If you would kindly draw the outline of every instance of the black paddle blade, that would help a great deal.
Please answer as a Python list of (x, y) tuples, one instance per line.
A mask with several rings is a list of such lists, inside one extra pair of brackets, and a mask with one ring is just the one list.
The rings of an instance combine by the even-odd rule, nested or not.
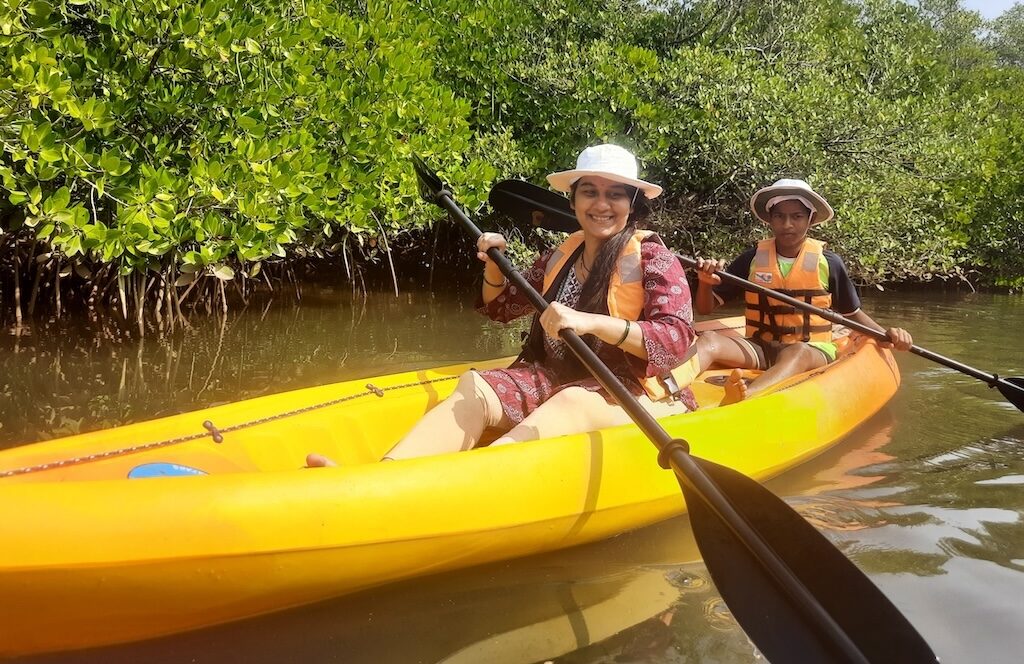
[(1014, 377), (1008, 378), (1001, 378), (996, 385), (1001, 394), (1012, 404), (1019, 410), (1024, 411), (1024, 378)]
[(492, 187), (489, 196), (489, 203), (493, 209), (509, 216), (521, 223), (559, 232), (575, 232), (580, 228), (568, 199), (564, 196), (522, 180), (505, 180)]
[(809, 591), (862, 656), (846, 654), (834, 639), (829, 639), (801, 607), (782, 591), (773, 576), (699, 494), (681, 481), (695, 538), (712, 578), (731, 612), (759, 649), (774, 664), (793, 663), (866, 661), (872, 663), (910, 664), (939, 661), (928, 645), (902, 614), (867, 577), (791, 507), (755, 481), (727, 467), (692, 457), (728, 497), (730, 502)]
[(417, 177), (421, 196), (430, 203), (437, 204), (437, 197), (440, 192), (446, 188), (443, 182), (437, 174), (420, 158), (416, 155), (412, 155), (412, 160)]

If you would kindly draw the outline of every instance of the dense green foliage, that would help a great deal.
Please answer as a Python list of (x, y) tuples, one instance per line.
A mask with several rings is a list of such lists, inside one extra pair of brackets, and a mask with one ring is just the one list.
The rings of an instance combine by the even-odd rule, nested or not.
[(117, 0), (5, 3), (0, 21), (5, 47), (0, 82), (6, 110), (3, 122), (4, 160), (0, 168), (9, 203), (21, 214), (7, 214), (7, 231), (23, 223), (49, 254), (42, 262), (66, 277), (73, 271), (88, 280), (94, 268), (116, 267), (121, 301), (144, 302), (146, 286), (137, 278), (130, 281), (143, 296), (124, 295), (124, 276), (148, 274), (185, 288), (200, 274), (231, 281), (240, 265), (253, 277), (264, 260), (321, 251), (350, 252), (368, 237), (387, 237), (388, 231), (427, 220), (408, 166), (409, 153), (463, 155), (447, 174), (469, 201), (496, 172), (486, 161), (471, 159), (476, 143), (466, 120), (468, 105), (432, 76), (438, 41), (411, 3), (381, 3), (366, 9), (356, 3), (225, 0), (124, 2)]
[(838, 212), (837, 221), (820, 230), (864, 281), (955, 279), (1024, 287), (1022, 61), (1024, 14), (1016, 7), (988, 27), (954, 0), (924, 0), (915, 7), (898, 0), (728, 0), (681, 2), (630, 0), (390, 0), (9, 0), (0, 7), (0, 138), (3, 142), (0, 236), (0, 296), (5, 306), (43, 291), (57, 301), (67, 288), (122, 308), (178, 310), (188, 293), (224, 296), (224, 284), (233, 282), (241, 295), (262, 267), (318, 256), (349, 269), (389, 253), (399, 234), (422, 227), (437, 215), (418, 200), (407, 156), (419, 152), (443, 170), (462, 202), (475, 209), (494, 178), (521, 175), (536, 181), (547, 170), (566, 167), (581, 147), (604, 139), (626, 144), (643, 157), (646, 173), (670, 192), (655, 222), (672, 244), (690, 252), (726, 255), (759, 234), (744, 206), (751, 192), (781, 176), (805, 177), (828, 196)]
[[(669, 191), (657, 225), (676, 246), (704, 254), (730, 255), (763, 232), (747, 213), (746, 202), (755, 190), (781, 177), (804, 177), (826, 194), (838, 211), (837, 221), (819, 232), (846, 257), (857, 277), (870, 282), (941, 278), (1024, 287), (1024, 260), (1020, 187), (1024, 156), (1019, 96), (1024, 72), (998, 58), (994, 47), (978, 40), (984, 26), (977, 15), (962, 10), (954, 0), (925, 1), (917, 8), (896, 0), (854, 3), (843, 0), (668, 3), (553, 0), (527, 17), (517, 29), (480, 37), (481, 31), (452, 30), (478, 48), (498, 42), (491, 51), (502, 63), (459, 60), (448, 73), (453, 86), (477, 102), (472, 123), (482, 132), (511, 128), (516, 152), (528, 156), (523, 174), (529, 176), (570, 163), (578, 148), (600, 137), (627, 143), (646, 159), (646, 172)], [(987, 35), (1010, 35), (1020, 22), (1011, 11)]]

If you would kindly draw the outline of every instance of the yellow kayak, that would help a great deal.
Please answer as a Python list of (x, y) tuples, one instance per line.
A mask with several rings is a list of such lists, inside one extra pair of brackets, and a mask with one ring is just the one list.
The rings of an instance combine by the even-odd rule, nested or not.
[[(213, 625), (321, 600), (404, 579), (596, 541), (680, 514), (686, 508), (673, 474), (658, 467), (655, 447), (632, 425), (557, 438), (390, 463), (374, 463), (428, 410), (451, 392), (464, 370), (508, 365), (505, 358), (351, 381), (268, 396), (166, 418), (5, 450), (0, 460), (0, 657), (66, 650), (138, 640)], [(704, 372), (692, 386), (702, 409), (660, 420), (670, 434), (690, 441), (693, 453), (763, 481), (821, 452), (884, 406), (899, 386), (899, 373), (890, 352), (863, 338), (846, 344), (837, 361), (825, 369), (797, 376), (760, 397), (720, 408), (722, 371)], [(338, 460), (338, 468), (303, 469), (305, 455), (314, 450)], [(742, 318), (700, 322), (697, 329), (742, 330)]]

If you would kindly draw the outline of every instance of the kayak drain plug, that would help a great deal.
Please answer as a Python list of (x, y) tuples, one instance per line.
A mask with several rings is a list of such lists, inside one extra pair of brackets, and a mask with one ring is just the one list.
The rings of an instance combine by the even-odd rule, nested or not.
[(209, 420), (203, 421), (203, 427), (207, 429), (210, 433), (215, 443), (223, 443), (223, 436), (216, 426)]

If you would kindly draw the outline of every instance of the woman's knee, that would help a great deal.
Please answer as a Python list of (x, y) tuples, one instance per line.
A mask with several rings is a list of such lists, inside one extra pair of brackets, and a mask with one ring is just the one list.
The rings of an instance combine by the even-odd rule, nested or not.
[(482, 413), (485, 427), (495, 427), (500, 425), (504, 418), (504, 412), (499, 397), (491, 386), (478, 372), (472, 370), (465, 372), (460, 377), (452, 397), (463, 400)]

